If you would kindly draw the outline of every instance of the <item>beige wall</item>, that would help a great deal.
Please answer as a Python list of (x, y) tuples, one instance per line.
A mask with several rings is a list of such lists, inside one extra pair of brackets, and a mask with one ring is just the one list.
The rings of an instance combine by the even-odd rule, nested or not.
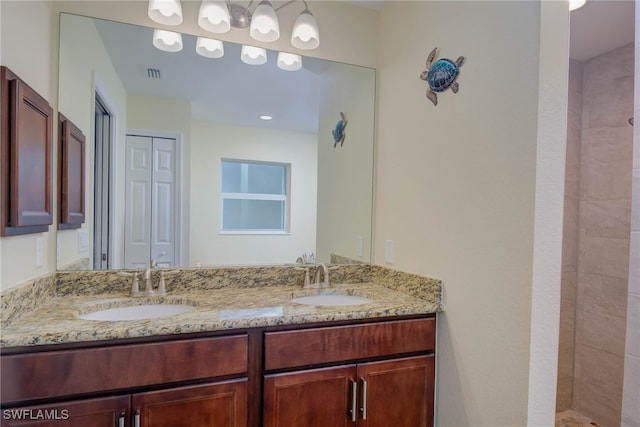
[[(316, 229), (317, 136), (313, 134), (260, 128), (223, 125), (200, 121), (192, 121), (191, 202), (190, 265), (235, 265), (295, 263), (297, 258), (303, 254), (315, 251)], [(221, 162), (222, 158), (231, 159), (286, 163), (291, 164), (291, 180), (290, 231), (289, 235), (254, 235), (220, 234), (221, 222)]]
[[(529, 384), (534, 222), (538, 133), (539, 70), (540, 5), (533, 2), (392, 2), (382, 11), (379, 41), (377, 153), (374, 262), (384, 263), (384, 240), (394, 240), (396, 268), (413, 272), (434, 275), (443, 279), (446, 311), (439, 318), (438, 343), (437, 426), (511, 426), (527, 424)], [(460, 92), (456, 95), (449, 91), (440, 95), (437, 108), (425, 98), (426, 84), (418, 78), (430, 49), (439, 45), (441, 57), (467, 56), (459, 78)], [(566, 96), (556, 94), (566, 80), (567, 69), (560, 54), (560, 61), (550, 65), (550, 85), (545, 100), (551, 107), (560, 106), (554, 142), (565, 140)], [(561, 163), (542, 157), (539, 166), (551, 165), (550, 195), (559, 199), (558, 219), (552, 215), (548, 234), (561, 234), (562, 187), (553, 180), (564, 171)], [(552, 16), (562, 19), (545, 23), (552, 34), (568, 39), (567, 7), (553, 11)], [(555, 383), (555, 365), (548, 381), (537, 384), (536, 397), (549, 396), (553, 406)], [(544, 325), (551, 338), (535, 351), (554, 350), (558, 331), (552, 319)], [(545, 45), (545, 53), (555, 60), (555, 53), (566, 54), (566, 46), (554, 41)], [(560, 263), (560, 238), (551, 238), (546, 251)], [(552, 423), (553, 411), (546, 403), (539, 416)]]
[[(361, 69), (334, 62), (323, 72), (320, 93), (322, 98), (319, 117), (318, 154), (318, 193), (317, 256), (320, 261), (329, 262), (331, 253), (338, 254), (349, 258), (368, 262), (371, 258), (371, 202), (373, 194), (372, 172), (373, 164), (373, 147), (371, 143), (374, 137), (375, 73), (367, 69)], [(340, 118), (340, 111), (345, 113), (347, 119), (346, 136), (344, 143), (334, 148), (334, 140), (331, 132)], [(363, 254), (357, 255), (356, 237), (363, 237)]]
[[(49, 1), (30, 1), (26, 2), (0, 1), (0, 8), (2, 9), (0, 31), (1, 54), (0, 63), (9, 68), (47, 100), (54, 109), (57, 107), (57, 25), (52, 13), (53, 3)], [(55, 224), (58, 216), (54, 213), (54, 224), (48, 228), (50, 232), (0, 238), (0, 251), (3, 255), (0, 261), (0, 289), (5, 289), (32, 278), (54, 271), (56, 266), (55, 249)], [(35, 252), (36, 238), (42, 238), (44, 249), (44, 263), (42, 267), (36, 267)], [(57, 129), (57, 121), (54, 119), (54, 133)], [(58, 193), (54, 189), (55, 201)], [(54, 161), (54, 174), (57, 169)], [(56, 73), (50, 73), (54, 68)], [(20, 253), (19, 257), (13, 256)]]
[[(384, 239), (396, 240), (396, 268), (443, 277), (447, 312), (439, 319), (438, 426), (525, 425), (529, 411), (552, 416), (556, 369), (549, 368), (554, 385), (542, 382), (535, 393), (527, 391), (530, 376), (538, 376), (538, 363), (527, 364), (529, 356), (552, 353), (557, 341), (557, 308), (555, 304), (532, 304), (531, 293), (552, 294), (556, 282), (544, 280), (531, 287), (534, 206), (533, 199), (534, 186), (552, 197), (562, 181), (554, 182), (557, 156), (548, 143), (556, 140), (536, 138), (538, 98), (538, 36), (554, 41), (545, 46), (545, 56), (563, 48), (566, 11), (556, 11), (553, 22), (540, 21), (540, 11), (562, 2), (391, 2), (379, 17), (376, 12), (336, 2), (313, 2), (314, 12), (324, 27), (322, 45), (316, 56), (354, 64), (379, 67), (376, 189), (374, 261), (383, 264)], [(17, 2), (18, 7), (2, 0), (2, 62), (19, 70), (56, 105), (57, 61), (57, 16), (42, 16), (50, 7), (47, 2)], [(439, 44), (445, 57), (468, 56), (460, 80), (460, 94), (444, 93), (437, 108), (424, 99), (425, 83), (418, 78), (429, 50)], [(146, 14), (146, 2), (76, 2), (54, 3), (55, 9), (151, 26)], [(5, 255), (30, 253), (31, 236), (17, 241), (2, 239), (2, 287), (9, 287), (37, 274), (36, 270), (15, 268), (16, 260)], [(566, 102), (566, 88), (556, 74), (542, 82), (550, 95), (540, 112), (560, 127), (563, 119), (556, 108)], [(177, 30), (201, 35), (194, 21), (197, 2), (187, 2), (187, 22)], [(551, 70), (566, 77), (566, 64), (552, 56)], [(539, 305), (549, 310), (543, 322), (530, 325), (532, 316), (540, 313)], [(551, 176), (548, 186), (533, 178), (538, 148), (538, 175)], [(54, 271), (55, 252), (51, 241), (46, 272)], [(532, 335), (539, 333), (543, 341), (529, 350), (529, 325)], [(247, 35), (230, 32), (227, 39), (241, 43)], [(278, 46), (289, 51), (286, 33)], [(27, 45), (12, 42), (24, 34)], [(561, 215), (551, 211), (551, 226)], [(554, 240), (548, 256), (556, 257)], [(541, 271), (547, 265), (537, 262)]]

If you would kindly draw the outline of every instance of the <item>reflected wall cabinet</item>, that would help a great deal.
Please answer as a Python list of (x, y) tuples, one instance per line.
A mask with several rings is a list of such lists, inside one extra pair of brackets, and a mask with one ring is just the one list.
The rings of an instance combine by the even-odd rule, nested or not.
[(59, 214), (58, 229), (71, 229), (80, 228), (85, 220), (85, 144), (86, 138), (80, 129), (62, 114), (59, 113), (59, 191)]
[(16, 75), (3, 65), (0, 69), (0, 227), (0, 236), (8, 236), (33, 233), (46, 232), (53, 221), (52, 209), (53, 183), (52, 159), (53, 137), (52, 125), (53, 111), (49, 103)]

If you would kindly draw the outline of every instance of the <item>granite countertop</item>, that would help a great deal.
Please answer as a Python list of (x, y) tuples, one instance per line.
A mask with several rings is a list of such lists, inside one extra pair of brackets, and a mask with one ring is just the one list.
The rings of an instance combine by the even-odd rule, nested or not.
[[(441, 304), (430, 301), (387, 287), (370, 282), (332, 285), (329, 289), (305, 289), (300, 286), (274, 286), (255, 288), (239, 288), (233, 287), (210, 290), (176, 290), (164, 296), (141, 297), (133, 298), (125, 293), (114, 294), (110, 293), (87, 295), (62, 295), (54, 296), (38, 307), (22, 315), (1, 330), (0, 347), (16, 347), (156, 336), (292, 324), (296, 324), (434, 313), (442, 310)], [(153, 319), (122, 321), (99, 321), (78, 319), (79, 315), (106, 308), (159, 303), (184, 303), (197, 306), (194, 310), (186, 313)], [(374, 300), (369, 303), (345, 306), (313, 306), (294, 303), (291, 298), (319, 293), (337, 293), (361, 296)]]

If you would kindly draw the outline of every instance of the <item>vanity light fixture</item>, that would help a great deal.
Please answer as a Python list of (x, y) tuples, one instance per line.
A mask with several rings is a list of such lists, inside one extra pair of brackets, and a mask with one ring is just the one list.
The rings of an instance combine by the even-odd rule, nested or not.
[(259, 116), (260, 119), (265, 121), (269, 121), (273, 119), (273, 117), (269, 115), (263, 115)]
[(263, 48), (255, 47), (253, 46), (243, 45), (241, 49), (241, 60), (245, 63), (251, 65), (261, 65), (266, 63), (267, 59), (266, 50)]
[(200, 55), (204, 57), (211, 58), (221, 58), (224, 54), (224, 47), (222, 41), (203, 37), (198, 37), (196, 43), (196, 52)]
[(569, 10), (572, 11), (573, 11), (585, 5), (586, 1), (587, 0), (569, 0)]
[(180, 25), (183, 21), (182, 10), (180, 0), (149, 0), (148, 15), (153, 21), (165, 25)]
[[(252, 38), (261, 42), (273, 42), (280, 38), (280, 29), (277, 11), (293, 3), (300, 2), (304, 3), (304, 9), (297, 18), (292, 29), (291, 44), (298, 49), (307, 50), (319, 47), (319, 32), (317, 22), (309, 10), (307, 0), (291, 0), (274, 9), (269, 0), (262, 0), (252, 13), (250, 9), (256, 0), (250, 0), (249, 4), (245, 7), (229, 0), (202, 0), (198, 16), (198, 26), (211, 33), (226, 33), (232, 28), (249, 28), (249, 33)], [(182, 23), (182, 11), (180, 0), (149, 0), (148, 14), (153, 21), (166, 25), (177, 25)], [(177, 52), (182, 50), (182, 36), (178, 33), (156, 29), (154, 32), (153, 45), (159, 49), (169, 52)], [(224, 54), (223, 41), (198, 36), (196, 48), (196, 52), (202, 56), (210, 58), (221, 58)], [(241, 52), (241, 60), (247, 64), (258, 65), (267, 63), (266, 49), (244, 45)], [(279, 52), (277, 66), (284, 70), (295, 71), (302, 68), (301, 57), (294, 54)]]
[(292, 33), (292, 37), (291, 41), (292, 45), (300, 49), (307, 50), (316, 49), (319, 45), (319, 32), (316, 20), (308, 9), (301, 13), (295, 22)]
[(153, 45), (157, 48), (164, 51), (169, 52), (177, 52), (181, 51), (183, 47), (182, 36), (180, 33), (173, 32), (165, 30), (154, 29), (153, 36)]
[(224, 33), (230, 30), (231, 26), (230, 16), (228, 7), (225, 1), (215, 0), (203, 0), (200, 7), (198, 19), (199, 26), (205, 30), (214, 33)]
[(281, 9), (293, 3), (302, 2), (305, 8), (295, 21), (292, 32), (291, 44), (295, 47), (305, 50), (316, 49), (319, 45), (319, 32), (317, 22), (309, 10), (307, 0), (291, 0), (274, 9), (270, 2), (266, 0), (261, 1), (252, 13), (250, 9), (254, 3), (254, 0), (250, 1), (249, 5), (245, 7), (229, 0), (225, 1), (219, 0), (203, 0), (199, 12), (198, 23), (204, 30), (216, 33), (223, 33), (228, 31), (232, 28), (250, 28), (249, 33), (253, 39), (263, 42), (272, 42), (278, 40), (280, 36), (280, 30), (277, 12)]
[(296, 71), (302, 69), (302, 61), (299, 55), (283, 52), (279, 52), (277, 60), (277, 66), (281, 69), (288, 71)]
[(280, 36), (279, 21), (276, 13), (269, 1), (263, 0), (256, 9), (251, 20), (250, 31), (250, 35), (253, 39), (264, 42), (272, 42), (278, 40)]

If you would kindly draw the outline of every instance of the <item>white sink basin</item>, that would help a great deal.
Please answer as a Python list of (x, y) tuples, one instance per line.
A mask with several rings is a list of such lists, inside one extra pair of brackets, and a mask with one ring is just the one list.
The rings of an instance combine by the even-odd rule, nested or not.
[(119, 307), (95, 311), (77, 316), (81, 319), (100, 321), (115, 321), (138, 320), (163, 317), (190, 312), (197, 307), (185, 304), (148, 304), (146, 305), (140, 305), (123, 307)]
[(364, 297), (350, 295), (330, 294), (321, 294), (319, 295), (303, 296), (292, 299), (292, 302), (300, 304), (319, 306), (341, 306), (367, 304), (374, 301)]

